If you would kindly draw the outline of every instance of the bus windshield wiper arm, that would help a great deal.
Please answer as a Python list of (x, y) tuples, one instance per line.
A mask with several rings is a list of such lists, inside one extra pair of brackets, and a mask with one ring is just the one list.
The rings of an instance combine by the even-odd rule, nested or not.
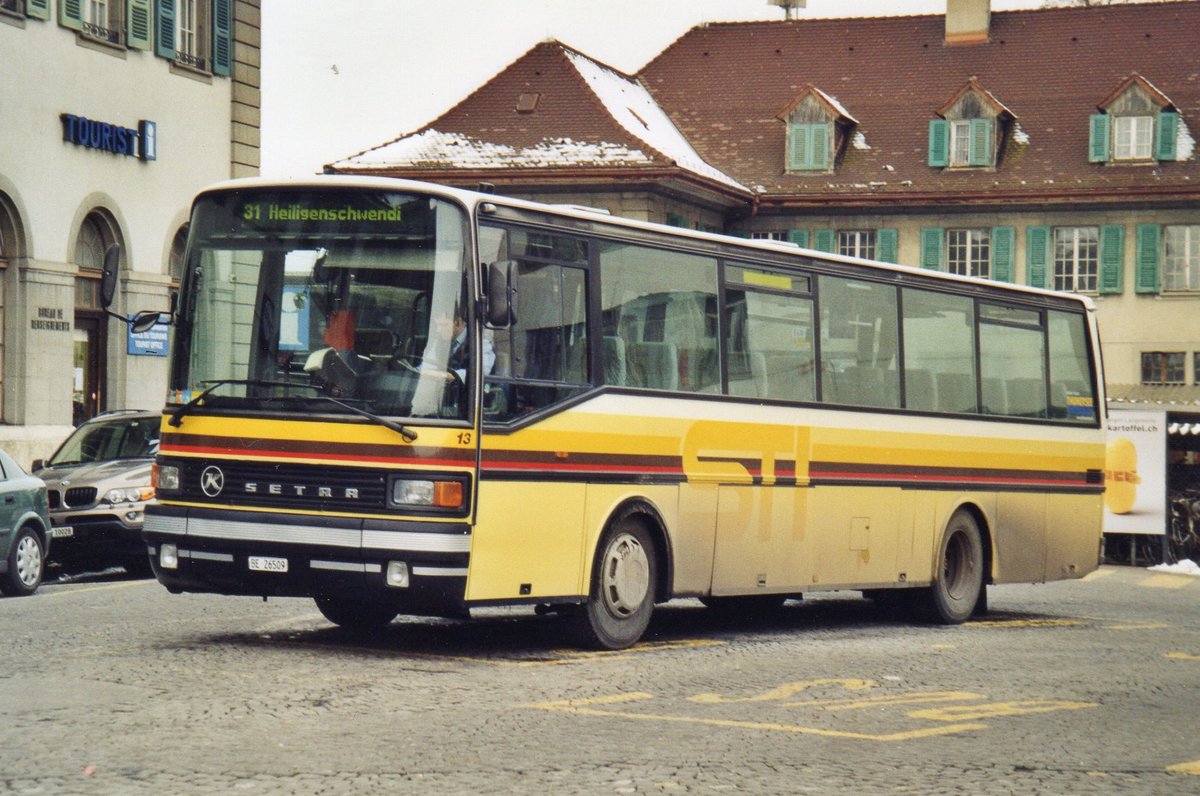
[(369, 411), (327, 395), (317, 394), (314, 398), (332, 403), (349, 411), (357, 414), (398, 433), (408, 442), (414, 442), (417, 438), (417, 433), (403, 425), (387, 419)]
[[(272, 387), (292, 387), (315, 390), (321, 389), (315, 385), (282, 381), (254, 379), (221, 379), (202, 382), (210, 386), (185, 404), (176, 409), (168, 423), (174, 427), (179, 427), (184, 416), (188, 414), (210, 393), (218, 387), (229, 384), (239, 384)], [(408, 442), (417, 440), (417, 434), (406, 426), (387, 419), (369, 411), (326, 395), (318, 394), (312, 398), (329, 402), (368, 419), (398, 433)]]
[(271, 380), (230, 378), (224, 379), (207, 380), (201, 383), (209, 386), (186, 403), (171, 412), (171, 419), (167, 422), (173, 427), (178, 427), (182, 424), (183, 418), (187, 415), (218, 387), (230, 384), (236, 384), (272, 387), (291, 387), (315, 389), (314, 385)]

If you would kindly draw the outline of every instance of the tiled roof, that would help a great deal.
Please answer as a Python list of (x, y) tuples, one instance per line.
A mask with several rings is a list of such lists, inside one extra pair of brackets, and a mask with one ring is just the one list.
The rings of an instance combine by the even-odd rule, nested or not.
[[(992, 13), (987, 44), (946, 46), (944, 15), (707, 24), (692, 29), (645, 66), (635, 79), (554, 41), (539, 44), (427, 127), (332, 165), (331, 170), (452, 178), (458, 171), (537, 181), (548, 174), (571, 174), (582, 180), (676, 173), (721, 192), (762, 204), (882, 206), (1119, 202), (1193, 203), (1200, 199), (1200, 157), (1194, 142), (1200, 131), (1200, 74), (1197, 58), (1200, 0)], [(1116, 166), (1088, 162), (1089, 117), (1134, 77), (1169, 101), (1180, 114), (1175, 161)], [(927, 163), (929, 122), (968, 86), (976, 86), (1013, 124), (995, 170), (931, 168)], [(855, 125), (831, 173), (785, 172), (786, 123), (779, 114), (813, 89)], [(519, 101), (536, 107), (519, 112)]]
[(703, 161), (637, 79), (627, 76), (555, 41), (540, 44), (441, 117), (420, 130), (333, 164), (332, 169), (342, 172), (440, 168), (473, 170), (582, 169), (601, 167), (677, 168), (741, 193), (746, 188)]
[[(1196, 71), (1200, 2), (1165, 2), (1157, 3), (991, 13), (990, 42), (971, 46), (945, 46), (943, 15), (713, 24), (692, 29), (647, 65), (639, 77), (705, 159), (746, 185), (763, 186), (768, 197), (860, 197), (874, 201), (903, 201), (914, 196), (978, 193), (1039, 198), (1129, 195), (1131, 191), (1176, 192), (1195, 198), (1200, 190), (1200, 167), (1192, 136), (1200, 133), (1200, 74)], [(1178, 160), (1150, 166), (1109, 166), (1087, 162), (1089, 117), (1114, 89), (1136, 72), (1171, 99), (1181, 115)], [(1014, 140), (1009, 141), (995, 172), (942, 170), (927, 166), (928, 120), (973, 77), (1017, 117)], [(847, 147), (833, 174), (785, 174), (784, 125), (775, 115), (808, 83), (833, 96), (857, 119), (866, 147)]]

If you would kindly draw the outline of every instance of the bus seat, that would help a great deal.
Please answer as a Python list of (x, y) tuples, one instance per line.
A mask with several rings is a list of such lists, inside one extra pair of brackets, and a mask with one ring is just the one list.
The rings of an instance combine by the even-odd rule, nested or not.
[(1046, 417), (1047, 413), (1045, 384), (1041, 379), (1031, 378), (1010, 379), (1007, 384), (1007, 389), (1009, 402), (1008, 413), (1013, 416), (1030, 417)]
[(353, 349), (356, 353), (364, 356), (379, 355), (385, 355), (390, 356), (394, 351), (396, 344), (392, 333), (389, 329), (381, 328), (362, 327), (354, 330), (353, 335)]
[(932, 371), (924, 369), (911, 369), (905, 371), (905, 392), (907, 408), (918, 410), (933, 411), (936, 407), (936, 398)]
[(626, 347), (623, 339), (615, 335), (605, 335), (603, 339), (603, 356), (604, 384), (625, 385), (627, 377)]
[(999, 378), (983, 378), (982, 383), (982, 410), (984, 414), (1001, 415), (1008, 415), (1008, 410), (1007, 390), (1004, 380)]
[(677, 390), (679, 385), (678, 360), (675, 344), (667, 342), (637, 342), (628, 344), (626, 348), (629, 385), (659, 389)]
[(936, 374), (935, 379), (937, 390), (937, 409), (941, 411), (965, 413), (973, 413), (977, 411), (977, 403), (973, 378), (969, 374), (944, 372)]

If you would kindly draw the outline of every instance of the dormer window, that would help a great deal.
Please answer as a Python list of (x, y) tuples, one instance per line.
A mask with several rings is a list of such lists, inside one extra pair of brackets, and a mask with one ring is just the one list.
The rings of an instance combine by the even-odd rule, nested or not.
[(971, 78), (948, 103), (937, 111), (940, 118), (929, 121), (928, 164), (933, 167), (952, 168), (988, 168), (996, 165), (1004, 132), (1016, 117), (989, 92), (980, 87), (975, 78)]
[(1102, 163), (1111, 162), (1151, 162), (1175, 159), (1178, 117), (1171, 100), (1148, 81), (1136, 74), (1126, 80), (1097, 107), (1103, 112), (1091, 116), (1089, 132), (1089, 161)]
[(836, 100), (813, 86), (809, 84), (777, 117), (786, 123), (787, 129), (785, 165), (787, 172), (832, 171), (838, 156), (844, 149), (850, 133), (858, 123)]

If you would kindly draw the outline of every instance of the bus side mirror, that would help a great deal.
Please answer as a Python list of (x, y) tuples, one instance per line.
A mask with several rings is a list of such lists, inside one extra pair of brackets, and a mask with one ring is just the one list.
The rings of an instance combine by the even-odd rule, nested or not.
[(516, 289), (515, 282), (516, 262), (504, 260), (488, 265), (486, 294), (487, 304), (487, 324), (494, 328), (506, 328), (516, 323)]
[(104, 254), (100, 284), (100, 301), (102, 309), (107, 310), (111, 305), (115, 294), (119, 274), (120, 256), (120, 246), (114, 242), (107, 247)]
[(163, 313), (159, 311), (145, 310), (137, 313), (129, 321), (131, 331), (136, 334), (146, 332), (160, 322), (170, 323), (171, 315), (168, 313)]

